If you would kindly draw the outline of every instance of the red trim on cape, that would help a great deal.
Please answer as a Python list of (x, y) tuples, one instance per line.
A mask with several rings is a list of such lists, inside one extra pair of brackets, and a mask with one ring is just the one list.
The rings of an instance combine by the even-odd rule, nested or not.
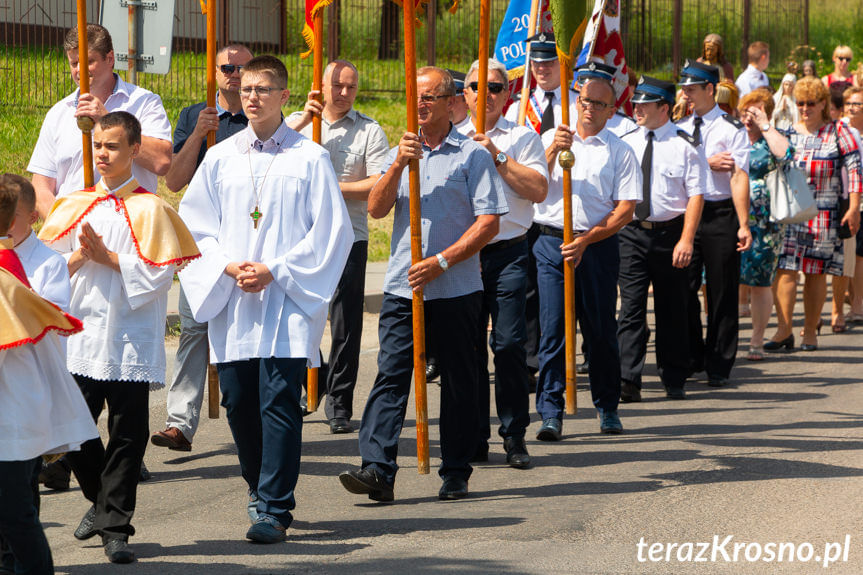
[(14, 250), (0, 248), (0, 267), (6, 270), (28, 287), (32, 289), (32, 287), (27, 277), (24, 269), (17, 254)]

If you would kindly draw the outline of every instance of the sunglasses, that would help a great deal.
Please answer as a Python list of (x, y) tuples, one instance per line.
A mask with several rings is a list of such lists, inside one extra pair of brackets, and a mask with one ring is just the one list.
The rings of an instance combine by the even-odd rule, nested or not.
[[(487, 85), (488, 92), (495, 94), (499, 94), (504, 90), (505, 86), (503, 83), (497, 82), (488, 82)], [(478, 82), (470, 82), (467, 86), (474, 92), (478, 92)]]
[(578, 101), (581, 106), (586, 109), (594, 109), (598, 111), (602, 111), (612, 106), (612, 105), (607, 103), (582, 97), (578, 97)]
[(797, 107), (801, 108), (803, 107), (807, 107), (811, 108), (816, 106), (819, 102), (820, 101), (800, 101), (796, 102)]
[(219, 68), (223, 74), (228, 75), (235, 73), (233, 72), (238, 72), (245, 67), (242, 65), (235, 65), (227, 64), (225, 65), (220, 65)]
[(453, 96), (453, 94), (445, 94), (439, 95), (427, 94), (423, 94), (418, 96), (419, 103), (428, 104), (432, 104), (439, 99), (446, 98)]
[(845, 62), (849, 62), (853, 59), (850, 57), (846, 57), (838, 56), (837, 59)]

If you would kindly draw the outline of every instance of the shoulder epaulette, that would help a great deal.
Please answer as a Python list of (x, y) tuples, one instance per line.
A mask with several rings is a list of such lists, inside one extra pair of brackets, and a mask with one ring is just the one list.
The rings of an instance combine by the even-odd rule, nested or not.
[(694, 147), (698, 145), (694, 137), (684, 130), (678, 129), (676, 134)]
[(743, 129), (744, 127), (743, 123), (739, 120), (728, 114), (723, 114), (722, 118), (738, 129)]
[(625, 133), (622, 137), (625, 137), (638, 131), (639, 127), (637, 125), (636, 127)]

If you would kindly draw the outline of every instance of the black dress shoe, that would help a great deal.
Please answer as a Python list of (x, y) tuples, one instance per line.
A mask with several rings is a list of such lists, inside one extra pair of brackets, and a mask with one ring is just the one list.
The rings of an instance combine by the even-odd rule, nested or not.
[(478, 446), (473, 456), (470, 460), (470, 463), (481, 463), (488, 462), (489, 458), (488, 455), (489, 451), (489, 447), (487, 442), (483, 442), (480, 446)]
[(716, 375), (708, 375), (708, 386), (716, 388), (725, 387), (729, 382), (728, 378)]
[(53, 462), (44, 466), (39, 475), (39, 483), (44, 484), (46, 488), (61, 491), (69, 490), (71, 470), (64, 457)]
[(110, 562), (120, 564), (127, 564), (135, 561), (135, 557), (134, 553), (125, 540), (119, 539), (110, 539), (104, 546), (104, 551)]
[(431, 382), (439, 377), (439, 369), (437, 363), (433, 358), (429, 358), (427, 362), (426, 369), (426, 381)]
[(439, 493), (439, 499), (444, 500), (455, 500), (465, 498), (468, 494), (468, 484), (466, 480), (456, 477), (446, 477)]
[(641, 389), (633, 383), (627, 382), (622, 382), (621, 389), (620, 401), (624, 403), (638, 402), (642, 402)]
[(152, 476), (142, 460), (139, 477), (139, 482), (144, 482), (150, 480)]
[(526, 446), (524, 438), (506, 438), (504, 441), (504, 448), (506, 452), (506, 462), (512, 467), (518, 469), (527, 469), (530, 465), (531, 461)]
[(79, 540), (86, 540), (91, 538), (99, 532), (94, 529), (95, 513), (95, 507), (91, 506), (82, 518), (74, 533), (74, 537)]
[(670, 399), (677, 400), (682, 400), (686, 399), (686, 395), (685, 391), (683, 387), (675, 387), (665, 386), (666, 393), (666, 397)]
[(358, 494), (367, 494), (371, 500), (382, 502), (390, 502), (394, 500), (393, 486), (386, 483), (383, 477), (373, 470), (366, 469), (362, 469), (358, 471), (347, 471), (340, 474), (339, 479), (344, 488), (351, 493)]
[(346, 434), (351, 433), (355, 430), (350, 423), (349, 419), (345, 418), (334, 418), (329, 420), (329, 424), (330, 430), (332, 434)]
[(579, 374), (588, 374), (589, 372), (589, 362), (590, 361), (586, 360), (582, 363), (577, 365), (576, 368), (576, 373)]

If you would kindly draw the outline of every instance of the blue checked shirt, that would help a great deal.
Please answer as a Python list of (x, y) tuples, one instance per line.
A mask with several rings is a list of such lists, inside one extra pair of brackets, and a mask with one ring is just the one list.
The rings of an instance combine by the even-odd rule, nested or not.
[[(508, 212), (501, 179), (487, 150), (451, 128), (450, 132), (439, 147), (433, 150), (423, 144), (423, 158), (419, 160), (423, 258), (433, 256), (456, 242), (480, 215), (501, 215)], [(411, 265), (409, 210), (409, 170), (406, 166), (402, 174), (396, 199), (390, 257), (384, 285), (384, 292), (404, 298), (412, 298), (412, 292), (408, 282), (408, 271)], [(483, 290), (478, 252), (470, 258), (450, 267), (447, 271), (424, 287), (424, 299), (429, 300), (462, 296)], [(395, 160), (398, 146), (390, 150), (381, 172), (386, 172)]]

